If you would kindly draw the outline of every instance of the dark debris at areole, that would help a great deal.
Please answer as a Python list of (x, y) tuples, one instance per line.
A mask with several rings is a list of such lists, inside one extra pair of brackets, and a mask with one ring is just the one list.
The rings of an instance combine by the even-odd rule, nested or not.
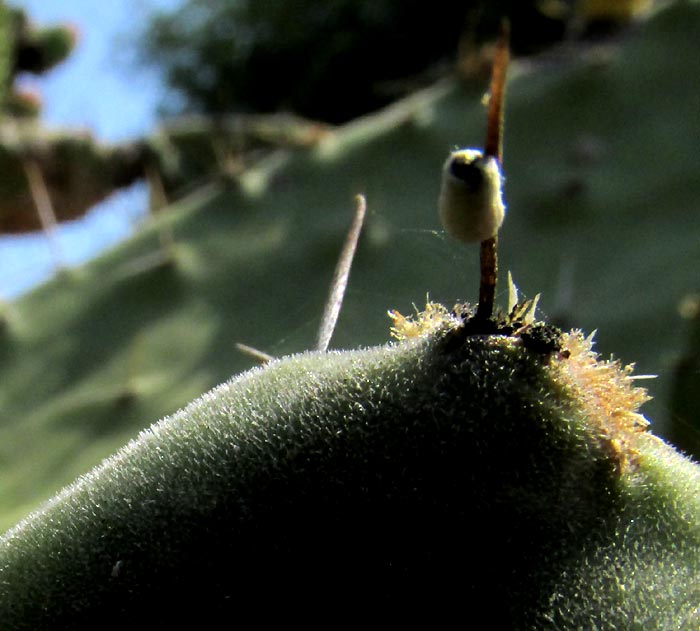
[(449, 331), (445, 339), (445, 351), (450, 352), (456, 350), (465, 342), (467, 337), (492, 335), (519, 338), (522, 342), (524, 347), (537, 354), (548, 356), (556, 352), (566, 355), (567, 351), (562, 348), (562, 331), (559, 327), (542, 322), (529, 322), (525, 315), (532, 301), (514, 306), (509, 314), (498, 313), (486, 319), (477, 316), (474, 307), (468, 304), (460, 304), (455, 306), (452, 313), (458, 319), (462, 320), (461, 325)]

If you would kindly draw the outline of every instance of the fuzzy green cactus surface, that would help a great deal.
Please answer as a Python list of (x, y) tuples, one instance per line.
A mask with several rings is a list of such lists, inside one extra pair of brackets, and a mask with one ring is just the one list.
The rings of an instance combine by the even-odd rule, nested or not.
[[(313, 149), (282, 150), (243, 172), (238, 183), (202, 187), (98, 259), (59, 274), (52, 282), (0, 309), (0, 529), (8, 528), (80, 474), (89, 470), (151, 422), (172, 412), (252, 363), (234, 347), (239, 341), (280, 357), (312, 346), (356, 193), (366, 194), (368, 213), (345, 302), (332, 343), (334, 349), (380, 344), (387, 340), (385, 311), (393, 307), (406, 312), (426, 295), (447, 304), (475, 296), (479, 253), (449, 239), (442, 231), (436, 210), (442, 164), (454, 146), (478, 146), (484, 135), (483, 83), (470, 89), (448, 82), (404, 101), (393, 108), (334, 130)], [(700, 1), (674, 2), (650, 16), (616, 46), (577, 52), (559, 63), (513, 64), (508, 89), (504, 159), (507, 218), (499, 236), (501, 270), (513, 270), (526, 296), (542, 292), (541, 310), (563, 326), (598, 331), (597, 347), (659, 378), (646, 382), (654, 398), (646, 408), (658, 433), (668, 436), (672, 367), (686, 348), (687, 331), (676, 310), (679, 300), (697, 287), (700, 181), (699, 120), (695, 84), (687, 78), (700, 75), (697, 35), (700, 30)], [(185, 149), (205, 146), (190, 127), (162, 149), (164, 185), (178, 182), (178, 164), (197, 174), (200, 163), (189, 165)], [(98, 169), (79, 169), (78, 154), (73, 177), (57, 183), (75, 182), (75, 192), (109, 181), (109, 160), (87, 159)], [(157, 228), (172, 228), (176, 244), (172, 258), (164, 257)], [(5, 172), (5, 184), (22, 184), (16, 166)], [(57, 170), (43, 171), (49, 188)], [(52, 194), (59, 220), (61, 195)], [(18, 193), (7, 189), (0, 204)]]
[(0, 542), (0, 617), (4, 629), (145, 628), (150, 624), (212, 623), (218, 618), (235, 621), (323, 623), (331, 626), (348, 619), (396, 620), (429, 614), (432, 622), (488, 620), (488, 628), (539, 629), (697, 629), (700, 619), (700, 511), (698, 467), (643, 428), (635, 409), (640, 394), (617, 367), (595, 362), (579, 336), (563, 336), (554, 348), (537, 346), (532, 335), (467, 335), (463, 322), (453, 321), (415, 339), (359, 351), (301, 354), (242, 374), (155, 425), (3, 536)]

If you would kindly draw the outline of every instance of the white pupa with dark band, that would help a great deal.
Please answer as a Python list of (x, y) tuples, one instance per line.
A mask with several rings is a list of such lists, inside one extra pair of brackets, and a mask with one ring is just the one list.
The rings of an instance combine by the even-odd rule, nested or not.
[(502, 178), (498, 160), (492, 156), (484, 156), (481, 151), (473, 149), (461, 149), (451, 153), (443, 167), (441, 192), (439, 199), (439, 215), (444, 228), (456, 239), (466, 242), (480, 242), (495, 236), (504, 219), (505, 209), (501, 194)]

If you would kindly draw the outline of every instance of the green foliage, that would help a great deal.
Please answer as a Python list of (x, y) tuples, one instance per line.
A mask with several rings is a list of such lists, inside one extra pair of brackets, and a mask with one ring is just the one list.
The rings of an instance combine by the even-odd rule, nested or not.
[(40, 97), (35, 92), (27, 91), (13, 90), (7, 96), (5, 101), (4, 112), (8, 116), (19, 119), (34, 119), (40, 115), (42, 104)]
[(5, 106), (6, 100), (8, 96), (8, 86), (10, 85), (11, 65), (11, 53), (13, 45), (12, 22), (10, 16), (10, 12), (4, 1), (0, 1), (0, 112)]
[(74, 48), (77, 40), (77, 34), (74, 28), (70, 26), (55, 26), (38, 28), (32, 24), (23, 9), (12, 8), (10, 12), (13, 30), (12, 71), (13, 77), (20, 72), (28, 72), (36, 74), (43, 74), (67, 58)]
[(76, 31), (70, 26), (57, 26), (38, 28), (33, 25), (23, 10), (8, 6), (3, 2), (0, 6), (0, 32), (3, 36), (0, 51), (0, 84), (4, 93), (1, 100), (2, 112), (11, 116), (32, 118), (38, 115), (42, 104), (36, 95), (15, 91), (14, 83), (18, 74), (24, 72), (43, 74), (64, 60), (74, 49), (77, 38)]
[(563, 36), (564, 19), (544, 17), (532, 0), (490, 2), (445, 0), (429, 3), (400, 0), (288, 0), (277, 2), (217, 0), (206, 3), (190, 0), (176, 10), (156, 13), (141, 39), (144, 58), (161, 69), (167, 82), (185, 108), (216, 114), (250, 110), (260, 112), (290, 110), (308, 117), (335, 123), (343, 122), (386, 104), (416, 87), (415, 76), (430, 70), (437, 62), (452, 63), (462, 34), (477, 27), (492, 35), (502, 13), (510, 14), (514, 22), (514, 43), (519, 49)]
[(634, 16), (647, 10), (651, 4), (651, 0), (580, 0), (579, 3), (581, 12), (588, 18), (594, 20), (628, 20)]
[[(558, 384), (556, 366), (574, 359), (555, 358), (552, 364), (511, 337), (466, 337), (444, 330), (417, 341), (359, 351), (295, 356), (239, 376), (151, 428), (0, 539), (0, 617), (7, 629), (80, 628), (211, 623), (222, 618), (319, 622), (391, 615), (394, 620), (428, 613), (437, 625), (464, 615), (499, 628), (544, 629), (693, 629), (698, 625), (696, 573), (700, 570), (699, 470), (651, 434), (637, 434), (635, 466), (620, 471), (616, 456), (601, 443), (580, 402)], [(493, 608), (493, 593), (509, 595)]]
[(59, 26), (40, 29), (27, 30), (22, 40), (17, 54), (16, 67), (17, 71), (30, 72), (37, 74), (43, 74), (65, 60), (75, 47), (76, 41), (76, 33), (71, 27)]

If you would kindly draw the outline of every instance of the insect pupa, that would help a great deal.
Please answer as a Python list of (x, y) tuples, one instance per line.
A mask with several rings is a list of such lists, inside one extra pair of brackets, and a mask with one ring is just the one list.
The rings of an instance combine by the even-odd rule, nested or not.
[(468, 242), (480, 242), (480, 276), (479, 299), (476, 315), (480, 320), (487, 320), (492, 317), (498, 272), (497, 249), (497, 234), (506, 213), (502, 198), (502, 178), (500, 168), (502, 155), (503, 108), (507, 68), (509, 60), (509, 24), (505, 19), (501, 24), (494, 60), (489, 91), (486, 134), (483, 152), (473, 149), (463, 149), (452, 152), (443, 167), (442, 184), (438, 205), (440, 219), (447, 231), (457, 239)]
[(438, 204), (440, 220), (445, 228), (453, 237), (465, 242), (480, 242), (495, 236), (506, 214), (501, 192), (501, 174), (497, 159), (492, 156), (484, 156), (481, 151), (473, 149), (461, 149), (450, 154), (443, 168), (441, 191)]

